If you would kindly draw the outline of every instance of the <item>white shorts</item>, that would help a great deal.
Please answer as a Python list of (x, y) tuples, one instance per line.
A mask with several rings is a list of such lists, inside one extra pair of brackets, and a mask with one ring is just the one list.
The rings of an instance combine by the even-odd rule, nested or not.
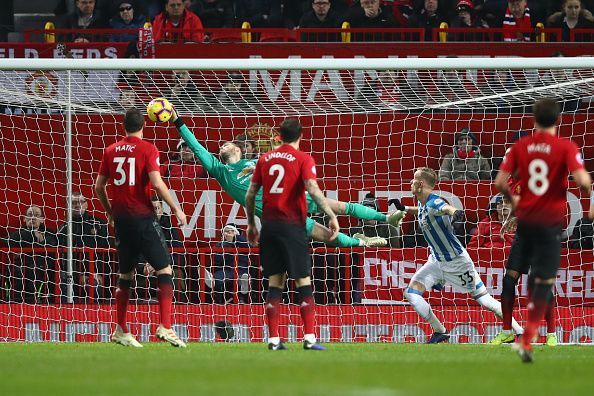
[(467, 252), (448, 262), (439, 262), (430, 254), (428, 261), (412, 276), (411, 283), (415, 281), (423, 284), (428, 292), (434, 286), (440, 286), (451, 285), (456, 291), (474, 294), (481, 293), (486, 289), (479, 275), (475, 269), (474, 264)]

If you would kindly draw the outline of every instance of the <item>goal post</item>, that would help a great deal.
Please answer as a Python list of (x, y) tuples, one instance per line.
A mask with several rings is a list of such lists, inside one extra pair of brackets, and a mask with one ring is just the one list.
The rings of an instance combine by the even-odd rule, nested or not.
[[(221, 143), (243, 139), (253, 144), (256, 156), (274, 146), (278, 127), (286, 117), (298, 117), (304, 128), (302, 149), (311, 152), (318, 165), (320, 183), (328, 197), (347, 202), (362, 202), (384, 213), (394, 209), (388, 201), (396, 198), (411, 206), (410, 180), (416, 167), (427, 166), (439, 171), (445, 158), (457, 158), (456, 135), (464, 131), (472, 133), (472, 156), (482, 157), (487, 168), (463, 170), (471, 180), (461, 180), (451, 172), (437, 186), (438, 193), (453, 206), (466, 208), (467, 221), (457, 229), (490, 293), (499, 300), (509, 239), (497, 232), (477, 236), (477, 226), (485, 219), (501, 223), (492, 178), (506, 150), (518, 136), (533, 129), (530, 106), (541, 97), (556, 97), (563, 110), (559, 123), (559, 135), (573, 139), (581, 147), (588, 170), (594, 170), (594, 119), (591, 115), (594, 86), (594, 57), (517, 58), (449, 57), (445, 58), (133, 59), (0, 59), (0, 122), (3, 168), (0, 184), (0, 218), (5, 246), (0, 249), (0, 339), (38, 341), (107, 341), (115, 320), (114, 290), (117, 265), (112, 229), (108, 228), (92, 188), (103, 150), (123, 136), (122, 120), (126, 107), (144, 108), (153, 97), (169, 98), (201, 144), (217, 157)], [(246, 214), (199, 165), (184, 157), (184, 147), (174, 125), (148, 122), (143, 135), (160, 149), (163, 178), (188, 216), (189, 225), (180, 229), (173, 218), (168, 228), (175, 273), (174, 322), (179, 335), (192, 341), (216, 341), (223, 321), (234, 327), (233, 342), (262, 341), (267, 336), (262, 307), (265, 285), (255, 248), (220, 248), (224, 226), (231, 223), (245, 234)], [(422, 342), (431, 330), (405, 301), (403, 291), (415, 270), (425, 262), (428, 252), (413, 220), (408, 218), (392, 240), (392, 248), (334, 248), (315, 242), (312, 247), (314, 294), (317, 305), (317, 328), (321, 341)], [(570, 183), (563, 255), (555, 291), (559, 341), (567, 343), (594, 343), (594, 256), (583, 218), (590, 200)], [(486, 342), (498, 332), (501, 322), (466, 296), (447, 288), (429, 293), (429, 301), (453, 335), (453, 342)], [(129, 314), (132, 331), (148, 341), (158, 319), (154, 278), (144, 274), (140, 259)], [(300, 339), (300, 319), (294, 301), (294, 285), (289, 281), (282, 318), (282, 336), (290, 340)], [(362, 220), (344, 215), (339, 218), (344, 233), (353, 234), (363, 226)], [(525, 321), (526, 278), (520, 282), (518, 320)], [(36, 243), (17, 242), (19, 227), (28, 231)], [(164, 206), (164, 218), (170, 219), (170, 209)], [(76, 234), (84, 226), (90, 235)]]

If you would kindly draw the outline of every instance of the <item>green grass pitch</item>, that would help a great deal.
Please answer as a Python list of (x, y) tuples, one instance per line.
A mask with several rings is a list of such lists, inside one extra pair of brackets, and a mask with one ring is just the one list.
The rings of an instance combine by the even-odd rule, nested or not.
[(377, 396), (392, 395), (470, 395), (477, 396), (498, 395), (548, 395), (565, 396), (594, 394), (594, 348), (585, 346), (536, 347), (534, 364), (522, 364), (509, 346), (469, 345), (364, 344), (327, 344), (328, 351), (303, 351), (301, 344), (290, 344), (287, 351), (267, 351), (265, 344), (191, 344), (185, 349), (175, 349), (164, 343), (149, 343), (142, 349), (125, 348), (114, 344), (92, 343), (30, 344), (0, 343), (0, 395), (117, 395), (163, 395), (273, 395), (277, 396), (306, 395), (324, 396), (329, 395)]

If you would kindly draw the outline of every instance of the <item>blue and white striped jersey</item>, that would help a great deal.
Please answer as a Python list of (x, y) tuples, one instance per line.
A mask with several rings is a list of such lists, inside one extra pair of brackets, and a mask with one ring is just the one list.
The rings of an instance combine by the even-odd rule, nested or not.
[(428, 198), (426, 205), (419, 202), (418, 209), (418, 218), (419, 224), (425, 238), (429, 245), (431, 254), (439, 262), (450, 261), (459, 256), (466, 250), (455, 235), (451, 224), (452, 216), (448, 215), (443, 212), (443, 208), (447, 203), (440, 197), (432, 193)]

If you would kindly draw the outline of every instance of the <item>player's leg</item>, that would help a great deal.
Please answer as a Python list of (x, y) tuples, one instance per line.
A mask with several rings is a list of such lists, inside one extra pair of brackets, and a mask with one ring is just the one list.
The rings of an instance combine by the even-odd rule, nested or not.
[(556, 323), (555, 300), (554, 294), (551, 288), (551, 292), (549, 298), (549, 302), (546, 309), (545, 314), (545, 319), (547, 327), (546, 345), (551, 346), (557, 346), (558, 342), (556, 331)]
[(357, 238), (351, 237), (343, 233), (339, 232), (337, 236), (334, 240), (329, 240), (332, 234), (328, 228), (317, 222), (307, 217), (306, 222), (306, 230), (309, 237), (314, 240), (328, 244), (329, 246), (344, 247), (369, 246), (387, 246), (387, 240), (380, 237), (365, 237)]
[(132, 281), (134, 274), (134, 269), (138, 260), (138, 233), (134, 231), (134, 224), (129, 223), (116, 220), (115, 229), (116, 244), (119, 260), (119, 276), (115, 293), (116, 305), (116, 317), (117, 325), (112, 337), (112, 341), (125, 346), (138, 347), (142, 347), (130, 332), (127, 323), (126, 319)]
[(169, 253), (163, 232), (160, 225), (156, 219), (146, 219), (144, 222), (144, 228), (142, 234), (141, 252), (151, 266), (155, 269), (155, 273), (157, 278), (157, 298), (159, 306), (160, 316), (160, 323), (155, 334), (157, 338), (168, 342), (175, 347), (186, 347), (185, 342), (180, 339), (172, 328), (173, 282), (173, 271), (171, 265), (171, 257)]
[(530, 236), (526, 241), (532, 246), (532, 254), (534, 254), (534, 260), (530, 275), (533, 280), (533, 287), (528, 308), (528, 321), (524, 337), (522, 338), (521, 349), (521, 358), (526, 362), (533, 359), (525, 359), (523, 355), (531, 352), (532, 348), (531, 343), (533, 339), (537, 334), (539, 324), (548, 306), (552, 288), (556, 280), (556, 276), (560, 263), (561, 244), (560, 241), (560, 229), (552, 227), (536, 227), (524, 226), (520, 224), (517, 232), (521, 232), (521, 237)]
[[(403, 211), (396, 211), (389, 215), (380, 212), (370, 207), (357, 203), (345, 202), (327, 198), (326, 199), (329, 205), (337, 215), (346, 215), (365, 220), (374, 220), (391, 224), (396, 227), (398, 227), (405, 214)], [(317, 205), (307, 194), (308, 212), (310, 213), (314, 213), (318, 212)]]
[(269, 334), (268, 343), (269, 350), (282, 350), (286, 349), (280, 338), (279, 328), (280, 316), (280, 306), (282, 298), (282, 293), (286, 283), (287, 261), (287, 255), (284, 251), (286, 247), (284, 246), (282, 236), (283, 230), (279, 229), (278, 223), (268, 222), (263, 222), (260, 237), (260, 264), (263, 269), (263, 275), (268, 278), (268, 289), (265, 304), (265, 311)]
[(415, 273), (404, 293), (405, 297), (413, 307), (418, 314), (430, 324), (434, 331), (429, 343), (437, 343), (445, 341), (450, 337), (445, 327), (434, 314), (429, 303), (423, 297), (424, 292), (429, 288), (439, 283), (440, 275), (440, 271), (434, 259), (430, 257), (429, 261)]

